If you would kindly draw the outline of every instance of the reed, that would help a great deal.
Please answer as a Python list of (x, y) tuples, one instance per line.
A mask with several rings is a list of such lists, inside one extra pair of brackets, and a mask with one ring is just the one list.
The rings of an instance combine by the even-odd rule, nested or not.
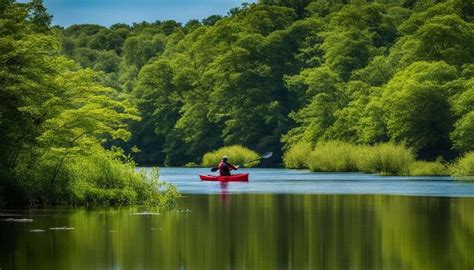
[(356, 155), (353, 159), (355, 160), (358, 171), (365, 172), (378, 173), (384, 175), (409, 175), (410, 171), (410, 166), (415, 160), (415, 156), (411, 150), (403, 145), (400, 145), (392, 143), (383, 143), (372, 146), (361, 146), (356, 153)]
[(328, 141), (324, 142), (319, 142), (313, 150), (309, 143), (299, 143), (290, 148), (285, 154), (283, 159), (286, 168), (307, 168), (312, 171), (329, 172), (344, 172), (359, 171), (369, 173), (379, 173), (385, 175), (406, 175), (410, 174), (410, 166), (415, 160), (414, 155), (410, 149), (404, 146), (391, 143), (384, 143), (372, 146), (355, 145), (350, 143), (338, 141)]
[(438, 161), (431, 162), (423, 161), (417, 161), (410, 164), (409, 174), (412, 176), (444, 176), (449, 175), (449, 172), (447, 166), (442, 163)]
[(173, 205), (175, 200), (179, 195), (175, 187), (171, 185), (159, 180), (159, 172), (156, 167), (149, 175), (144, 171), (137, 171), (134, 162), (120, 160), (112, 155), (104, 153), (93, 157), (79, 157), (71, 159), (64, 168), (60, 181), (68, 183), (62, 191), (65, 201), (70, 204), (91, 206), (98, 205), (122, 205), (141, 204), (158, 205), (164, 207), (169, 207)]
[(327, 141), (318, 143), (313, 151), (309, 155), (306, 162), (307, 166), (311, 171), (332, 172), (344, 172), (357, 171), (356, 163), (354, 158), (358, 149), (358, 147), (349, 143), (338, 141)]
[[(229, 146), (223, 147), (215, 151), (207, 153), (203, 156), (202, 161), (202, 166), (207, 167), (212, 167), (217, 166), (220, 161), (224, 155), (228, 156), (229, 162), (235, 165), (242, 164), (248, 161), (257, 159), (260, 155), (256, 152), (251, 150), (246, 147), (239, 145)], [(251, 167), (255, 166), (260, 162), (256, 161), (246, 165), (247, 167)]]
[(297, 169), (303, 169), (307, 167), (306, 163), (310, 154), (312, 151), (312, 147), (310, 143), (302, 142), (300, 142), (290, 147), (284, 154), (283, 159), (284, 165), (286, 168)]
[(474, 181), (474, 151), (467, 153), (456, 161), (455, 163), (451, 165), (449, 169), (451, 176), (455, 177), (456, 179), (463, 180)]

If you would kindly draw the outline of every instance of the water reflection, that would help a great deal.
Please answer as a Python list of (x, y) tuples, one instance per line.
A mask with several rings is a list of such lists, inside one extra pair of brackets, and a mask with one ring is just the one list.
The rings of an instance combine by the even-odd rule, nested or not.
[[(125, 208), (116, 209), (35, 211), (27, 213), (26, 217), (35, 221), (26, 223), (0, 222), (0, 269), (7, 269), (444, 269), (472, 269), (474, 265), (474, 198), (411, 197), (372, 195), (235, 195), (225, 193), (225, 186), (221, 186), (222, 193), (215, 195), (194, 195), (184, 198), (178, 206), (185, 211), (175, 211), (151, 215), (131, 215), (135, 213), (157, 213), (159, 209)], [(67, 227), (75, 230), (48, 230), (57, 227)], [(29, 230), (45, 230), (34, 233)]]
[(229, 195), (228, 188), (228, 183), (226, 182), (220, 182), (220, 188), (219, 195), (220, 201), (224, 203), (224, 204), (227, 203)]

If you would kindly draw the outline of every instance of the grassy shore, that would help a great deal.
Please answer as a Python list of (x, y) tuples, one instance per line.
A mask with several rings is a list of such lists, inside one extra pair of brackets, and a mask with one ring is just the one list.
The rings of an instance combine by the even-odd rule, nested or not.
[(39, 159), (32, 167), (19, 167), (16, 172), (16, 176), (0, 180), (0, 203), (4, 205), (19, 206), (49, 206), (53, 205), (72, 206), (98, 206), (121, 205), (157, 205), (165, 208), (173, 206), (176, 200), (180, 195), (174, 186), (159, 180), (159, 169), (154, 169), (151, 174), (137, 171), (135, 163), (119, 153), (99, 149), (92, 155), (78, 155), (65, 159), (61, 167), (57, 166), (58, 162), (53, 162), (46, 156)]
[(469, 153), (452, 163), (444, 163), (440, 161), (417, 161), (412, 150), (400, 144), (386, 143), (371, 146), (361, 145), (357, 145), (339, 141), (319, 142), (314, 148), (310, 144), (304, 142), (296, 144), (285, 152), (283, 159), (285, 167), (300, 169), (305, 168), (312, 171), (325, 172), (347, 172), (356, 171), (370, 173), (376, 173), (384, 175), (430, 176), (438, 176), (451, 175), (460, 179), (472, 180), (472, 175), (474, 175), (474, 152)]

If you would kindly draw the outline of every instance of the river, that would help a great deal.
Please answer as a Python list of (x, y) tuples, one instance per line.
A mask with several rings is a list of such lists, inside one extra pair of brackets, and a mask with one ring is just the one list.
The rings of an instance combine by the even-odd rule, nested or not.
[(162, 168), (162, 178), (175, 184), (185, 197), (179, 199), (177, 209), (165, 211), (152, 207), (134, 207), (79, 209), (60, 208), (36, 210), (0, 210), (0, 269), (276, 269), (474, 269), (474, 184), (454, 181), (450, 178), (434, 177), (387, 177), (354, 173), (335, 174), (279, 169), (246, 169), (250, 174), (250, 182), (224, 184), (198, 181), (197, 173), (208, 174), (210, 170), (199, 168)]

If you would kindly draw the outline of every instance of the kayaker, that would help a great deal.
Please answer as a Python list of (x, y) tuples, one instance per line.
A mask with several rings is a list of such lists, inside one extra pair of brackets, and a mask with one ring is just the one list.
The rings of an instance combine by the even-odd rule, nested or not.
[(223, 156), (222, 159), (219, 164), (218, 167), (220, 175), (221, 176), (227, 176), (231, 175), (230, 171), (232, 170), (236, 170), (240, 167), (239, 166), (235, 166), (228, 162), (228, 158), (227, 156)]

